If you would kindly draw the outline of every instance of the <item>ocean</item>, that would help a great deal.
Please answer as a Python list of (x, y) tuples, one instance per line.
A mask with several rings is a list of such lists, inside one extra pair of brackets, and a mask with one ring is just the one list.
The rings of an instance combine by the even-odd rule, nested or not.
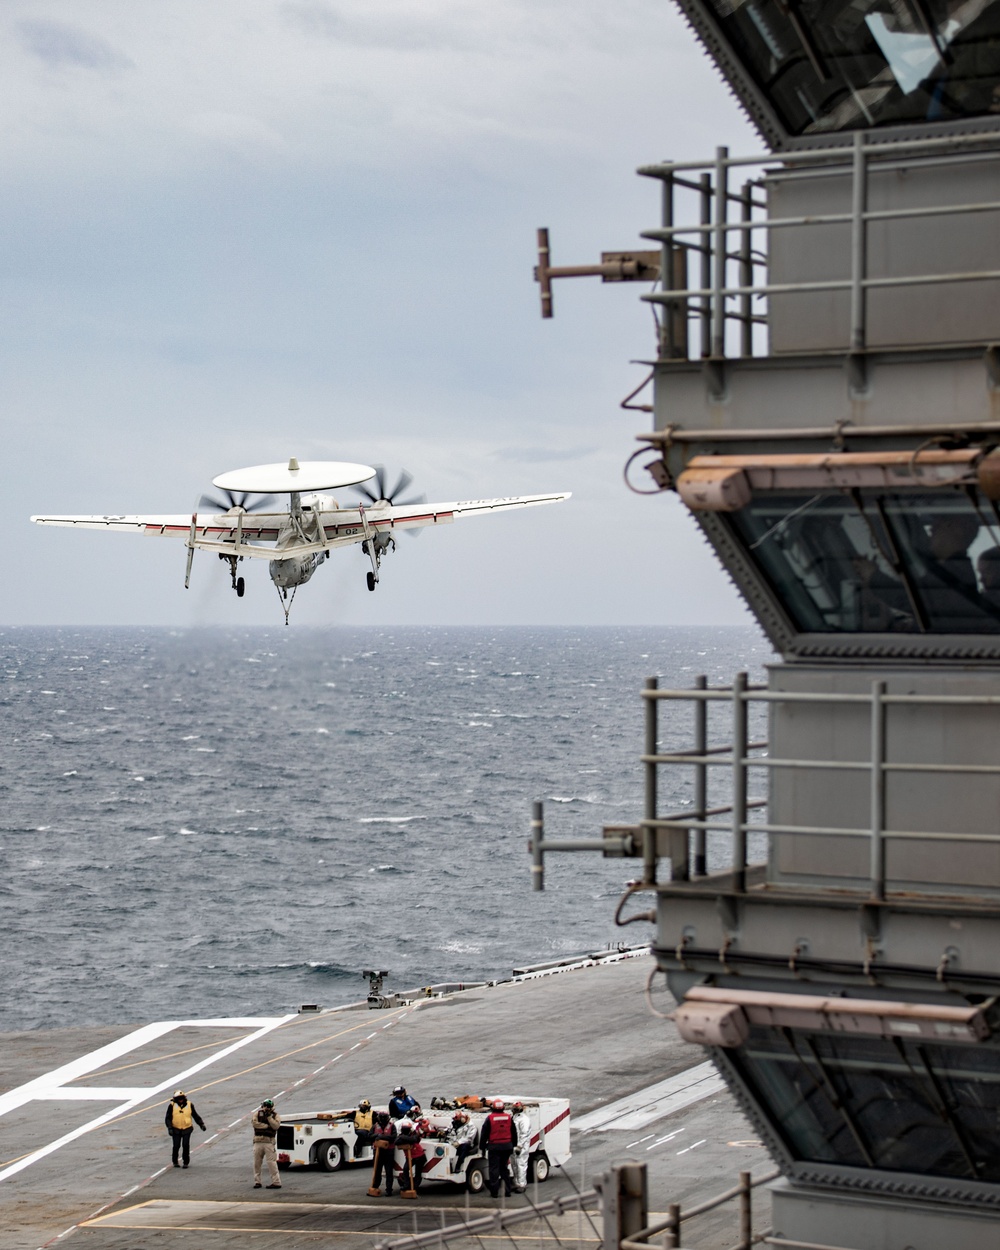
[[(503, 977), (519, 965), (646, 939), (649, 927), (613, 928), (614, 905), (639, 864), (581, 853), (547, 856), (545, 893), (531, 893), (527, 844), (532, 799), (544, 799), (547, 837), (599, 837), (602, 825), (635, 822), (642, 814), (643, 678), (687, 687), (700, 672), (719, 685), (743, 668), (759, 679), (772, 651), (753, 628), (310, 628), (243, 629), (1, 628), (4, 751), (0, 763), (0, 932), (5, 1030), (290, 1011), (307, 1002), (329, 1007), (365, 997), (364, 968), (388, 969), (386, 989)], [(688, 745), (691, 709), (671, 703), (662, 721), (664, 750)], [(689, 799), (690, 769), (660, 783), (663, 810)], [(729, 741), (724, 716), (713, 740)]]

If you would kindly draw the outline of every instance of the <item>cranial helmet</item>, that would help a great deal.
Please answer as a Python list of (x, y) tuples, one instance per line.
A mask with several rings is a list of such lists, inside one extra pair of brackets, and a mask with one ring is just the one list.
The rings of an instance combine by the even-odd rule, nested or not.
[(469, 1115), (464, 1111), (458, 1109), (453, 1116), (453, 1122), (466, 1123), (469, 1121)]
[(394, 1097), (398, 1097), (406, 1094), (405, 1087), (397, 1086), (392, 1091)]
[(491, 1103), (493, 1112), (502, 1112), (505, 1108), (504, 1102), (500, 1099), (496, 1099)]
[(175, 1098), (186, 1097), (185, 1092), (181, 1089), (179, 1089), (174, 1091), (173, 1097)]
[(370, 1110), (371, 1106), (370, 1102), (366, 1097), (360, 1101), (359, 1105), (359, 1109), (365, 1111)]
[(262, 1101), (261, 1105), (264, 1107), (274, 1107), (273, 1099), (267, 1098)]

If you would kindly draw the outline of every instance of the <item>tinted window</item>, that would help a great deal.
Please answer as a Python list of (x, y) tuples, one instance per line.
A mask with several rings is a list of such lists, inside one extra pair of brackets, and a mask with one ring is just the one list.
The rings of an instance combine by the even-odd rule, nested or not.
[(737, 53), (792, 135), (870, 128), (893, 123), (956, 119), (1000, 111), (997, 89), (1000, 79), (1000, 7), (997, 0), (832, 0), (708, 0)]
[(888, 1039), (754, 1027), (745, 1046), (729, 1055), (796, 1160), (1000, 1182), (1000, 1159), (994, 1147), (996, 1126), (1000, 1118), (1000, 1057), (995, 1050), (973, 1044), (942, 1046), (895, 1038)]
[(933, 494), (758, 494), (745, 509), (728, 517), (746, 550), (802, 632), (977, 634), (1000, 632), (1000, 519), (991, 504), (975, 502), (963, 493), (941, 491)]

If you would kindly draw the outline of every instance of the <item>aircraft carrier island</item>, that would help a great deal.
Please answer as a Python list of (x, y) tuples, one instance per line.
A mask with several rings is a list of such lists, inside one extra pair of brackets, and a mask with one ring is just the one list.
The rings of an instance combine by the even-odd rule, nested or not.
[[(655, 909), (655, 956), (677, 999), (680, 1036), (703, 1045), (782, 1174), (772, 1185), (771, 1245), (886, 1250), (1000, 1246), (1000, 331), (1000, 6), (990, 0), (678, 0), (686, 18), (760, 134), (765, 150), (744, 156), (720, 147), (703, 159), (641, 168), (662, 194), (661, 224), (643, 234), (659, 251), (606, 256), (595, 272), (620, 281), (655, 273), (659, 344), (650, 368), (652, 424), (631, 467), (635, 485), (679, 494), (781, 658), (760, 688), (738, 673), (726, 687), (642, 691), (648, 714), (645, 818), (637, 828), (605, 830), (605, 853), (641, 856), (643, 881), (624, 910)], [(665, 700), (689, 705), (691, 734), (685, 750), (661, 747), (656, 720)], [(691, 804), (665, 812), (656, 800), (668, 769), (688, 776)], [(543, 234), (538, 276), (551, 313), (552, 268)], [(536, 869), (557, 836), (536, 838)]]

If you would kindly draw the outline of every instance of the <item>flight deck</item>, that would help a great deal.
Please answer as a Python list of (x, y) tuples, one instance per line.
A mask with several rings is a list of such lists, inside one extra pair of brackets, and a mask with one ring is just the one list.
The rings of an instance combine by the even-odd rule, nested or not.
[[(0, 1243), (4, 1250), (30, 1250), (55, 1244), (95, 1250), (147, 1247), (204, 1247), (209, 1250), (272, 1245), (277, 1232), (286, 1246), (334, 1240), (339, 1247), (374, 1247), (396, 1237), (589, 1187), (597, 1175), (628, 1156), (649, 1165), (651, 1207), (662, 1201), (700, 1201), (742, 1170), (768, 1171), (770, 1159), (700, 1050), (679, 1040), (672, 1024), (653, 1015), (644, 998), (652, 957), (631, 952), (561, 970), (423, 1000), (396, 1009), (370, 1010), (366, 1004), (318, 1012), (95, 1029), (57, 1030), (5, 1035), (1, 1062), (0, 1171), (5, 1217)], [(280, 1113), (354, 1105), (363, 1096), (380, 1103), (401, 1083), (422, 1100), (502, 1088), (570, 1098), (573, 1107), (572, 1158), (563, 1173), (500, 1202), (450, 1186), (425, 1185), (417, 1201), (366, 1197), (370, 1169), (352, 1165), (332, 1173), (306, 1168), (286, 1169), (281, 1191), (252, 1189), (249, 1115), (263, 1096), (274, 1097)], [(163, 1118), (166, 1102), (177, 1087), (187, 1090), (208, 1128), (194, 1135), (190, 1169), (173, 1169)], [(521, 1229), (516, 1241), (598, 1243), (600, 1233), (576, 1214), (563, 1214)], [(705, 1246), (732, 1244), (731, 1214), (705, 1227)], [(662, 989), (654, 998), (660, 1012), (672, 1004)]]

